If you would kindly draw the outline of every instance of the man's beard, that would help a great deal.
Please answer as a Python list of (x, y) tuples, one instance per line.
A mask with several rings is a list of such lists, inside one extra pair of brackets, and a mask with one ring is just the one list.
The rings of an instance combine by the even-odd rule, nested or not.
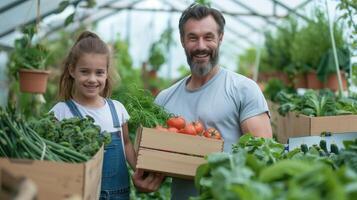
[[(217, 64), (219, 60), (219, 53), (218, 55), (219, 50), (219, 46), (214, 50), (196, 50), (191, 53), (191, 54), (186, 50), (185, 50), (187, 61), (190, 67), (192, 74), (197, 75), (195, 76), (201, 77), (206, 76)], [(209, 62), (207, 63), (194, 62), (193, 60), (195, 55), (197, 55), (198, 54), (208, 54), (209, 56)]]

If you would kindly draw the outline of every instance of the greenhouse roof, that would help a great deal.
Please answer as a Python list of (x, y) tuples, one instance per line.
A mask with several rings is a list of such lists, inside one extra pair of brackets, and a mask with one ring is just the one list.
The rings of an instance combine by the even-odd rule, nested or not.
[[(232, 24), (227, 23), (227, 31), (240, 37), (245, 39), (249, 43), (254, 43), (245, 32), (241, 32), (240, 28), (243, 26), (254, 33), (260, 32), (261, 28), (277, 24), (276, 19), (284, 18), (289, 14), (293, 13), (304, 19), (308, 19), (303, 14), (299, 14), (297, 8), (301, 8), (307, 4), (310, 0), (291, 0), (282, 2), (277, 0), (252, 0), (248, 1), (240, 0), (214, 0), (210, 2), (212, 6), (222, 11)], [(0, 44), (5, 47), (10, 45), (18, 33), (21, 26), (31, 23), (36, 22), (38, 10), (39, 12), (39, 19), (42, 19), (41, 26), (45, 26), (44, 28), (47, 33), (63, 27), (63, 22), (65, 17), (65, 13), (69, 13), (73, 8), (69, 7), (65, 12), (58, 14), (59, 8), (59, 4), (64, 0), (2, 0), (0, 3), (0, 23), (2, 28), (0, 31)], [(96, 4), (94, 8), (83, 8), (86, 4), (86, 0), (73, 0), (69, 2), (73, 5), (79, 3), (75, 19), (80, 21), (84, 20), (88, 23), (104, 20), (117, 14), (121, 11), (128, 11), (166, 13), (174, 13), (178, 14), (194, 1), (182, 0), (96, 0)], [(234, 28), (237, 24), (239, 28)], [(37, 9), (39, 2), (39, 10)], [(51, 20), (46, 19), (51, 17)]]
[[(88, 2), (92, 2), (92, 0), (73, 0), (67, 1), (72, 5), (60, 12), (59, 5), (64, 0), (2, 0), (0, 3), (0, 22), (1, 26), (0, 35), (0, 50), (11, 50), (15, 39), (21, 35), (20, 27), (27, 24), (39, 21), (40, 36), (45, 37), (54, 37), (57, 31), (64, 27), (64, 22), (67, 17), (75, 11), (74, 22), (65, 28), (68, 30), (73, 30), (81, 24), (85, 24), (89, 25), (96, 23), (95, 31), (107, 41), (112, 40), (116, 37), (118, 33), (130, 43), (130, 50), (132, 54), (136, 55), (137, 64), (146, 59), (149, 46), (153, 41), (157, 39), (165, 27), (170, 26), (173, 28), (177, 44), (179, 44), (178, 27), (178, 20), (181, 12), (194, 1), (190, 0), (95, 0), (96, 4), (91, 8), (87, 7)], [(263, 39), (263, 32), (273, 28), (279, 24), (279, 20), (293, 14), (304, 20), (309, 20), (303, 10), (301, 9), (312, 2), (319, 3), (318, 1), (298, 0), (281, 1), (277, 0), (211, 0), (211, 6), (222, 11), (226, 19), (226, 28), (224, 42), (221, 49), (225, 58), (220, 60), (235, 60), (238, 53), (249, 47), (260, 45)], [(181, 64), (185, 64), (184, 51), (177, 45), (180, 52), (176, 54), (174, 49), (174, 56), (178, 55)]]

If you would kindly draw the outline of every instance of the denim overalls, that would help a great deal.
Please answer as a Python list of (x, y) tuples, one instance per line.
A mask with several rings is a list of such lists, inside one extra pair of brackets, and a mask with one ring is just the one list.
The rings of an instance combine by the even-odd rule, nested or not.
[[(120, 130), (116, 132), (111, 132), (111, 143), (105, 146), (102, 175), (101, 188), (100, 200), (129, 200), (130, 189), (129, 180), (129, 175), (126, 163), (126, 159), (124, 154), (123, 143)], [(111, 112), (113, 123), (114, 128), (120, 128), (120, 124), (118, 116), (115, 108), (113, 102), (109, 99), (105, 99), (108, 104)], [(83, 118), (83, 117), (77, 107), (71, 99), (65, 102), (70, 109), (73, 115), (78, 117)]]

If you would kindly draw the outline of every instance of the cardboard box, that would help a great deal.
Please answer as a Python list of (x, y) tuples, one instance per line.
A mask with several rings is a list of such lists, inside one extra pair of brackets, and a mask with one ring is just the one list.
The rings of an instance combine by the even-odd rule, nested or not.
[(311, 117), (301, 114), (299, 115), (295, 113), (290, 112), (285, 116), (280, 116), (279, 114), (278, 121), (278, 141), (283, 143), (287, 142), (288, 138), (292, 137), (309, 136), (319, 136), (323, 132), (339, 133), (352, 132), (357, 132), (357, 115), (345, 115), (333, 116), (315, 117)]
[(144, 170), (160, 172), (168, 176), (189, 179), (193, 179), (195, 175), (198, 166), (206, 162), (204, 156), (214, 152), (223, 152), (223, 140), (212, 139), (199, 136), (195, 136), (177, 133), (161, 131), (155, 129), (139, 127), (136, 135), (135, 148), (138, 153), (137, 163), (136, 167)]
[(101, 180), (103, 157), (103, 146), (93, 158), (84, 163), (70, 163), (47, 161), (43, 161), (19, 159), (0, 158), (0, 167), (17, 176), (24, 176), (32, 180), (37, 185), (38, 191), (38, 200), (61, 200), (73, 197), (80, 197), (80, 199), (87, 200), (99, 199)]
[(273, 134), (277, 134), (278, 120), (279, 112), (278, 114), (278, 109), (279, 105), (278, 104), (273, 102), (269, 100), (267, 100), (268, 108), (269, 108), (270, 118), (271, 125)]

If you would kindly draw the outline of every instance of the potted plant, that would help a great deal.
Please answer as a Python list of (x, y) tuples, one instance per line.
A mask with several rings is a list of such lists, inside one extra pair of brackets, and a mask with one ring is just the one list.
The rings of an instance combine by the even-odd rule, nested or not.
[(46, 65), (47, 58), (49, 57), (49, 52), (41, 43), (33, 44), (33, 38), (36, 32), (35, 25), (31, 25), (23, 28), (23, 36), (15, 41), (14, 49), (10, 56), (9, 67), (9, 71), (12, 76), (17, 80), (19, 80), (20, 86), (20, 91), (24, 92), (35, 93), (44, 93), (46, 90), (49, 71), (45, 69)]
[(292, 48), (291, 41), (294, 40), (299, 30), (299, 25), (297, 20), (293, 17), (288, 17), (281, 26), (279, 26), (275, 33), (269, 32), (265, 34), (265, 44), (266, 54), (262, 54), (262, 63), (265, 63), (276, 71), (274, 76), (277, 77), (286, 83), (294, 85), (296, 87), (305, 87), (304, 80), (299, 80), (296, 78), (300, 77), (301, 70), (296, 67), (292, 61), (292, 54), (290, 49)]
[[(325, 14), (319, 10), (315, 10), (315, 19), (307, 23), (298, 33), (293, 41), (291, 50), (292, 58), (293, 63), (297, 66), (307, 74), (307, 80), (308, 88), (315, 89), (320, 89), (324, 87), (324, 84), (328, 79), (331, 74), (335, 72), (335, 69), (329, 70), (324, 70), (327, 66), (325, 61), (322, 60), (328, 52), (332, 49), (328, 20)], [(343, 34), (341, 26), (334, 21), (334, 33), (336, 45), (336, 49), (343, 49), (345, 44), (343, 38)]]
[(149, 63), (151, 67), (151, 69), (149, 72), (149, 76), (153, 78), (156, 78), (156, 72), (159, 71), (159, 70), (163, 63), (164, 64), (166, 59), (164, 54), (163, 51), (162, 45), (158, 42), (154, 42), (156, 43), (153, 43), (150, 50), (149, 59)]

